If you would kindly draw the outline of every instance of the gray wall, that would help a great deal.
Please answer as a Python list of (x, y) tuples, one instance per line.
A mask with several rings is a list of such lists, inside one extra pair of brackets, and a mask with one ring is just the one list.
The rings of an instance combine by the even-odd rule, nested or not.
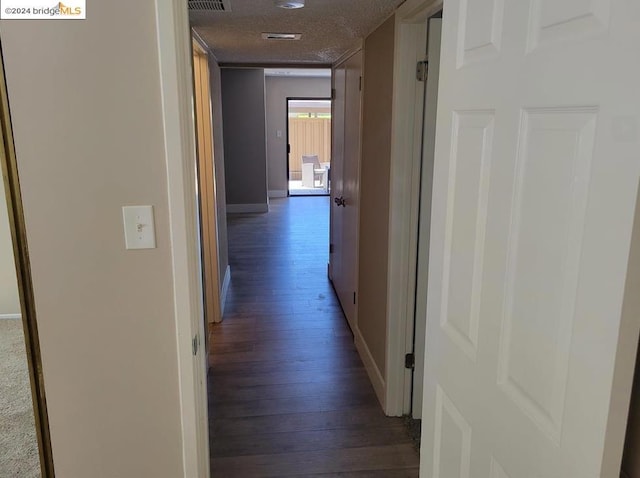
[(384, 371), (386, 362), (386, 320), (387, 296), (389, 213), (392, 99), (394, 48), (394, 17), (391, 17), (365, 40), (362, 143), (360, 187), (359, 276), (359, 290), (358, 327), (380, 371)]
[[(330, 98), (331, 94), (331, 78), (308, 78), (266, 77), (266, 112), (268, 187), (268, 191), (287, 191), (288, 187), (287, 180), (287, 171), (286, 134), (287, 122), (286, 97)], [(277, 131), (282, 131), (282, 137), (277, 137)]]
[(267, 193), (265, 121), (265, 96), (264, 73), (263, 69), (223, 69), (221, 73), (222, 95), (222, 111), (224, 127), (224, 154), (226, 185), (226, 205), (264, 205), (265, 211), (268, 203)]
[(216, 180), (215, 188), (216, 198), (216, 204), (218, 223), (218, 246), (219, 280), (220, 288), (223, 285), (224, 277), (228, 264), (228, 246), (227, 233), (226, 210), (225, 164), (224, 159), (223, 117), (222, 108), (221, 71), (213, 55), (209, 55), (210, 87), (212, 115), (213, 145), (214, 161)]

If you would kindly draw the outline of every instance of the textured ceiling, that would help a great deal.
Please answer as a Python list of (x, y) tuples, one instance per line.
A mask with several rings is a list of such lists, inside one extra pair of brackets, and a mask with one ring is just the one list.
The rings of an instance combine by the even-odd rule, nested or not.
[[(275, 64), (304, 63), (330, 64), (356, 44), (357, 40), (367, 35), (385, 19), (403, 0), (306, 0), (306, 5), (303, 9), (287, 10), (275, 7), (272, 0), (225, 0), (231, 7), (231, 12), (190, 12), (191, 25), (213, 51), (220, 63)], [(302, 39), (297, 41), (263, 40), (260, 35), (264, 32), (302, 33)]]

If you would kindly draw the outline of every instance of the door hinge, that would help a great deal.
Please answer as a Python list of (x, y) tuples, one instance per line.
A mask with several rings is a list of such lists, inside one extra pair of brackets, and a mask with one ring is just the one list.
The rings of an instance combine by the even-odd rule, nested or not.
[(415, 356), (413, 353), (409, 353), (405, 355), (405, 368), (410, 369), (414, 369), (415, 365)]
[(337, 89), (333, 88), (331, 90), (331, 99), (334, 100), (335, 100), (336, 96), (336, 90)]
[(416, 69), (416, 76), (417, 80), (422, 82), (426, 81), (428, 73), (428, 60), (423, 60), (425, 61), (421, 61), (417, 62)]
[(329, 252), (330, 254), (334, 253), (334, 244), (331, 243), (329, 246)]
[(363, 77), (361, 75), (359, 78), (359, 91), (363, 91), (362, 90)]
[(199, 336), (197, 335), (193, 337), (192, 342), (192, 347), (193, 355), (196, 356), (198, 352), (199, 346)]
[(289, 144), (287, 144), (287, 154), (290, 154), (291, 152), (291, 145)]
[(356, 302), (356, 293), (354, 290), (353, 295), (353, 303), (355, 306)]

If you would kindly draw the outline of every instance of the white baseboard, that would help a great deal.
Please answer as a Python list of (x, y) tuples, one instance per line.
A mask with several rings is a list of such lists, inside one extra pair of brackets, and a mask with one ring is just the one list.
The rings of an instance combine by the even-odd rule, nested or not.
[(268, 193), (268, 197), (271, 198), (284, 198), (288, 197), (288, 191), (286, 190), (269, 190)]
[(230, 285), (231, 273), (229, 264), (226, 269), (225, 274), (223, 280), (221, 291), (221, 315), (222, 313), (221, 319), (224, 314), (225, 307), (226, 303), (228, 290)]
[(269, 211), (268, 203), (262, 203), (258, 204), (227, 204), (226, 209), (228, 214), (254, 213), (265, 213)]
[(0, 314), (0, 320), (9, 319), (21, 319), (23, 315), (19, 314)]
[(355, 328), (354, 333), (356, 347), (363, 362), (366, 370), (371, 381), (378, 399), (383, 409), (386, 413), (386, 406), (385, 402), (386, 392), (386, 386), (385, 381), (362, 335), (358, 328)]

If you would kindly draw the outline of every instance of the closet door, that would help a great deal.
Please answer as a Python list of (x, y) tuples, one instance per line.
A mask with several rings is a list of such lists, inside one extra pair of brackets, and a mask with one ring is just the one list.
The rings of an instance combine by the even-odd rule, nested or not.
[(362, 52), (358, 52), (334, 69), (334, 92), (332, 178), (331, 211), (331, 236), (332, 252), (330, 256), (330, 272), (333, 283), (346, 317), (352, 329), (356, 326), (357, 254), (357, 247), (359, 208), (359, 181), (361, 114), (361, 94)]

